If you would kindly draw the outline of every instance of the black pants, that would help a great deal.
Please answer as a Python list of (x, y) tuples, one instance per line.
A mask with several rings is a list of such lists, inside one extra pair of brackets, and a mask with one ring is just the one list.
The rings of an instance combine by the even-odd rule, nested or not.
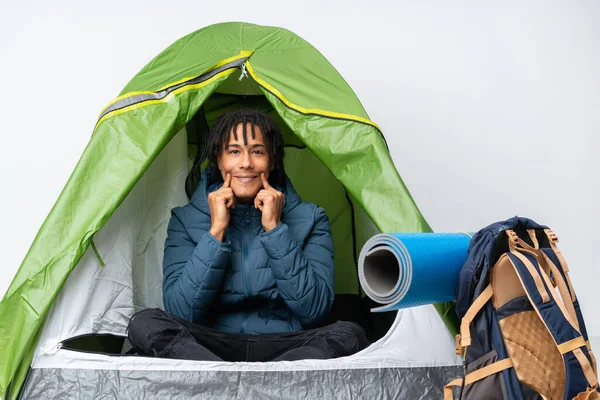
[(362, 328), (353, 322), (339, 322), (320, 328), (290, 333), (261, 334), (257, 335), (229, 333), (223, 332), (186, 321), (159, 309), (148, 309), (135, 314), (129, 323), (128, 334), (129, 340), (138, 354), (157, 357), (180, 359), (217, 361), (269, 361), (311, 359), (329, 359), (353, 354), (367, 347), (369, 343)]

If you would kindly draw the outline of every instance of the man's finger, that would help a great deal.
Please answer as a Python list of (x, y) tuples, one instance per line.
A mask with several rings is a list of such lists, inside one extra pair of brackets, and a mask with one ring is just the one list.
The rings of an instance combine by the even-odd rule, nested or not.
[(214, 197), (223, 201), (226, 201), (234, 197), (234, 196), (233, 192), (231, 188), (222, 188), (214, 192)]
[(266, 191), (262, 190), (260, 191), (259, 191), (254, 200), (255, 200), (255, 205), (258, 202), (263, 203), (263, 200), (265, 196), (265, 192)]
[(257, 194), (255, 199), (259, 199), (263, 204), (266, 202), (272, 202), (274, 197), (273, 193), (263, 189)]
[(227, 188), (223, 187), (221, 188), (215, 192), (213, 192), (216, 196), (225, 198), (229, 198), (234, 196), (233, 192), (231, 188)]
[(254, 200), (255, 206), (257, 208), (261, 211), (263, 211), (263, 207), (265, 203), (265, 195), (264, 191), (260, 191), (257, 195)]
[(263, 209), (263, 203), (261, 199), (257, 196), (254, 200), (254, 204), (255, 208), (259, 209), (261, 212)]
[(261, 179), (263, 184), (263, 188), (266, 189), (272, 189), (272, 188), (268, 182), (268, 181), (264, 173), (261, 173)]
[(222, 187), (223, 188), (229, 188), (230, 186), (231, 180), (232, 178), (230, 173), (227, 173), (226, 176), (224, 183)]

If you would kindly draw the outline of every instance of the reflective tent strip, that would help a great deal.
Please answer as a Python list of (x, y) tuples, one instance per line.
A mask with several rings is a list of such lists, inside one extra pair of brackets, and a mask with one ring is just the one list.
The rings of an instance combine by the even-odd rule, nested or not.
[(169, 84), (157, 91), (151, 92), (131, 92), (119, 97), (107, 105), (102, 111), (96, 126), (98, 125), (108, 117), (156, 103), (167, 101), (173, 96), (177, 94), (188, 90), (200, 88), (208, 84), (222, 75), (226, 74), (230, 74), (236, 69), (243, 65), (248, 58), (251, 52), (247, 51), (242, 51), (239, 55), (223, 60), (212, 67), (206, 72), (196, 77), (188, 78)]

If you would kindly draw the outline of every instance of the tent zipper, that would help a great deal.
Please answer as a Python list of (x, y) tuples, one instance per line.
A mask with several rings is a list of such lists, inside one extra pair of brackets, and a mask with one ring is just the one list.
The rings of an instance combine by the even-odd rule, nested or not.
[(240, 82), (244, 77), (248, 78), (249, 77), (246, 66), (246, 63), (244, 62), (241, 67), (241, 73), (239, 79)]

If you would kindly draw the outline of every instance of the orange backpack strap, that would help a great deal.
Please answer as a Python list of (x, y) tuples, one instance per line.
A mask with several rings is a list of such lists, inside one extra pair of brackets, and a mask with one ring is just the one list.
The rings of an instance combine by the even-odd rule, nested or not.
[[(561, 295), (563, 302), (567, 312), (571, 317), (572, 323), (580, 333), (581, 331), (580, 322), (574, 308), (574, 304), (577, 300), (575, 292), (570, 279), (568, 265), (563, 255), (556, 245), (558, 238), (556, 234), (550, 229), (543, 230), (546, 234), (552, 250), (558, 259), (562, 274), (558, 268), (546, 254), (542, 252), (543, 257), (556, 279), (557, 286)], [(597, 363), (588, 340), (585, 342), (589, 356), (594, 377), (597, 376)], [(579, 361), (581, 358), (576, 355)], [(588, 371), (586, 378), (589, 373)]]
[(470, 326), (474, 319), (480, 311), (491, 298), (493, 293), (492, 285), (490, 283), (480, 294), (471, 305), (465, 314), (461, 321), (460, 332), (461, 338), (460, 343), (463, 348), (469, 346), (471, 343)]
[(584, 392), (579, 393), (573, 400), (596, 400), (600, 399), (600, 395), (596, 389), (592, 388), (588, 388), (588, 390)]
[(569, 271), (568, 265), (564, 257), (561, 252), (556, 245), (558, 241), (558, 237), (553, 231), (549, 229), (544, 230), (547, 236), (552, 250), (556, 256), (559, 261), (560, 266), (562, 269), (565, 275), (572, 302), (576, 302), (576, 296), (568, 273)]
[[(466, 375), (464, 381), (464, 386), (466, 386), (509, 368), (513, 368), (513, 364), (509, 357), (476, 370)], [(462, 386), (463, 384), (463, 379), (459, 378), (452, 381), (444, 387), (444, 400), (452, 400), (453, 396), (453, 387)]]

